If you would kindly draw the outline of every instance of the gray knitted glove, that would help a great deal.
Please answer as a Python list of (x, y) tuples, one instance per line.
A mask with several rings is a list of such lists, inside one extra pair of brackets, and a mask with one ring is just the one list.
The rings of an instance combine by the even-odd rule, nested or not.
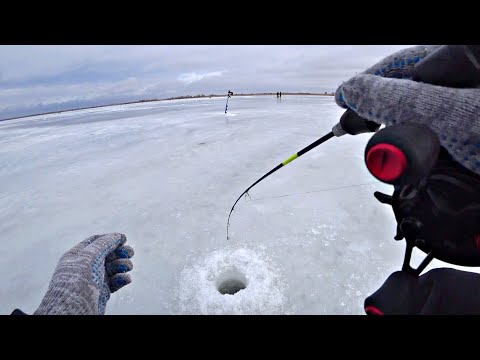
[(480, 88), (467, 88), (463, 89), (438, 86), (412, 81), (412, 70), (415, 64), (440, 46), (415, 46), (395, 53), (358, 75), (343, 83), (336, 91), (335, 98), (338, 105), (344, 108), (350, 108), (363, 118), (389, 126), (394, 124), (411, 123), (426, 124), (439, 135), (441, 145), (447, 149), (454, 159), (470, 170), (480, 174)]
[(47, 292), (40, 305), (34, 314), (39, 315), (51, 314), (68, 315), (101, 315), (105, 313), (106, 304), (112, 293), (131, 282), (131, 277), (125, 273), (134, 268), (130, 259), (134, 253), (131, 247), (122, 245), (126, 242), (126, 236), (118, 233), (102, 235), (95, 235), (83, 241), (64, 254), (57, 265)]

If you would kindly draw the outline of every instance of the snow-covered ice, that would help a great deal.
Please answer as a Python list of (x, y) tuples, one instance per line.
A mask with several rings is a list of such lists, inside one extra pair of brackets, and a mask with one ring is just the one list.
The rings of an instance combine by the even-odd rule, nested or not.
[[(40, 303), (61, 254), (89, 235), (113, 232), (126, 233), (129, 244), (135, 248), (133, 283), (111, 296), (106, 314), (218, 314), (281, 313), (292, 314), (363, 314), (363, 299), (379, 287), (390, 273), (401, 268), (405, 243), (393, 241), (396, 225), (391, 208), (376, 201), (372, 194), (376, 190), (391, 193), (392, 187), (377, 182), (364, 167), (363, 151), (370, 135), (346, 136), (332, 139), (273, 174), (250, 191), (251, 201), (240, 200), (231, 218), (230, 241), (226, 241), (226, 223), (229, 210), (238, 196), (258, 178), (294, 153), (330, 131), (343, 113), (330, 96), (283, 96), (281, 100), (268, 96), (232, 97), (225, 116), (225, 98), (193, 99), (133, 104), (75, 111), (0, 122), (0, 238), (2, 246), (0, 300), (0, 312), (6, 314), (17, 307), (31, 314)], [(218, 293), (219, 283), (229, 277), (245, 283), (246, 288), (233, 295)], [(435, 260), (427, 269), (445, 264)]]

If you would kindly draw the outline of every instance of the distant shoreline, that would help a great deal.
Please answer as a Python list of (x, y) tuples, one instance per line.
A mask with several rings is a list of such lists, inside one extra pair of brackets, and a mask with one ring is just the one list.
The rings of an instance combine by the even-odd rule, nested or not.
[[(139, 103), (167, 101), (174, 100), (187, 99), (202, 98), (223, 97), (227, 97), (227, 95), (219, 95), (215, 94), (207, 95), (202, 94), (200, 95), (190, 95), (182, 96), (160, 99), (146, 99), (129, 102), (117, 103), (105, 105), (101, 105), (84, 107), (65, 110), (53, 111), (43, 113), (39, 113), (8, 118), (0, 119), (0, 121), (5, 121), (38, 116), (54, 114), (58, 114), (66, 112), (106, 107), (122, 105), (126, 105)], [(299, 96), (299, 95), (308, 96), (334, 96), (334, 93), (323, 93), (297, 92), (282, 92), (282, 95)], [(231, 97), (240, 96), (274, 96), (278, 93), (241, 93), (235, 94)]]

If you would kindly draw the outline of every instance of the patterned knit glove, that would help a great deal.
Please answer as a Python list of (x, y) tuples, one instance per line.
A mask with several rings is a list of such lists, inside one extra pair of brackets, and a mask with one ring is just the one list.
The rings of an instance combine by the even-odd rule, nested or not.
[(95, 235), (83, 241), (64, 254), (57, 265), (47, 292), (38, 309), (33, 313), (37, 315), (53, 314), (64, 315), (104, 315), (106, 304), (112, 293), (131, 282), (131, 277), (125, 273), (134, 268), (130, 259), (134, 253), (131, 247), (124, 245), (126, 241), (126, 236), (118, 233), (112, 233), (103, 235)]
[(350, 108), (363, 118), (388, 126), (395, 124), (410, 123), (426, 124), (439, 135), (441, 145), (447, 149), (454, 159), (470, 170), (480, 174), (480, 88), (454, 88), (434, 85), (412, 81), (413, 68), (419, 61), (439, 48), (439, 46), (415, 46), (397, 52), (389, 56), (364, 72), (343, 83), (336, 91), (335, 98), (338, 105), (344, 108)]

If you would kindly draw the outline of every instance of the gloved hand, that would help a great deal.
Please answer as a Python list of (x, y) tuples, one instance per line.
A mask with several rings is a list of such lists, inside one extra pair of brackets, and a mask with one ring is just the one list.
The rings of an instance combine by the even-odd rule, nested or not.
[(117, 233), (101, 235), (94, 235), (76, 245), (62, 256), (56, 268), (50, 283), (48, 290), (39, 307), (33, 314), (40, 315), (82, 315), (86, 314), (93, 315), (104, 315), (106, 304), (112, 293), (131, 282), (131, 278), (126, 272), (132, 270), (133, 266), (130, 259), (134, 253), (133, 249), (125, 244), (127, 236)]
[(427, 125), (439, 135), (441, 145), (447, 149), (454, 159), (470, 170), (480, 174), (480, 102), (480, 88), (451, 88), (412, 81), (413, 71), (415, 64), (439, 48), (439, 46), (415, 46), (392, 54), (360, 74), (343, 83), (336, 91), (335, 98), (338, 105), (344, 108), (349, 108), (365, 119), (389, 126), (394, 124), (415, 123)]
[(364, 305), (367, 315), (465, 315), (480, 314), (480, 274), (446, 268), (437, 268), (417, 277), (406, 272), (400, 271), (393, 273), (377, 291), (366, 299)]

